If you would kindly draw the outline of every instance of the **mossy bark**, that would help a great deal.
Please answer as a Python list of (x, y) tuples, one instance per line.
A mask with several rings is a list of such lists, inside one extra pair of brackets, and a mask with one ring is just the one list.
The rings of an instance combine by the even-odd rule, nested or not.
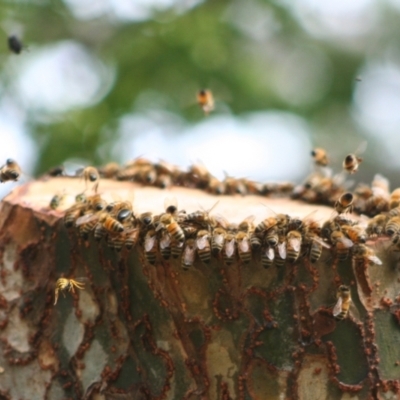
[[(358, 399), (400, 398), (400, 323), (398, 308), (400, 287), (396, 253), (391, 252), (383, 239), (374, 245), (383, 266), (368, 264), (365, 269), (356, 269), (350, 259), (339, 264), (330, 250), (325, 250), (317, 264), (312, 264), (305, 258), (292, 265), (263, 269), (256, 255), (247, 266), (237, 262), (229, 266), (215, 257), (207, 267), (198, 260), (186, 271), (181, 268), (180, 260), (157, 258), (156, 265), (147, 264), (141, 244), (130, 251), (114, 252), (102, 242), (85, 241), (73, 230), (67, 231), (61, 218), (75, 195), (85, 188), (80, 179), (54, 178), (29, 183), (15, 190), (2, 201), (0, 216), (0, 339), (0, 397), (7, 399), (180, 399), (194, 400), (263, 399), (343, 399), (355, 392)], [(270, 213), (263, 203), (275, 211), (302, 217), (317, 209), (316, 218), (322, 221), (331, 217), (332, 209), (321, 206), (312, 206), (286, 199), (269, 199), (258, 196), (212, 196), (195, 189), (174, 188), (169, 190), (140, 187), (132, 183), (102, 180), (99, 191), (106, 197), (132, 200), (135, 212), (163, 213), (165, 197), (176, 197), (181, 208), (191, 212), (201, 208), (207, 209), (219, 201), (214, 211), (236, 223), (253, 214), (258, 222)], [(338, 322), (332, 316), (332, 307), (336, 300), (336, 287), (342, 283), (350, 285), (355, 308), (348, 318)], [(85, 289), (61, 296), (54, 307), (55, 282), (61, 276), (86, 278)], [(52, 195), (64, 189), (72, 196), (58, 211), (50, 210), (48, 206)]]

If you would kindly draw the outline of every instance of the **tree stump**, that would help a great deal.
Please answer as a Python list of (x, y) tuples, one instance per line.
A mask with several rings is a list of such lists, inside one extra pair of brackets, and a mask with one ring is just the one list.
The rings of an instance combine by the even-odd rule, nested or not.
[[(254, 251), (250, 263), (243, 263), (236, 250), (229, 266), (221, 253), (206, 266), (197, 255), (193, 265), (182, 268), (181, 257), (165, 259), (157, 252), (154, 265), (147, 261), (142, 237), (132, 250), (113, 251), (104, 240), (97, 242), (90, 233), (88, 240), (81, 238), (76, 228), (66, 229), (63, 219), (64, 213), (75, 202), (74, 196), (85, 189), (83, 180), (67, 177), (46, 178), (18, 187), (1, 202), (0, 359), (0, 399), (176, 399), (196, 400), (261, 399), (344, 399), (354, 395), (359, 399), (400, 399), (400, 286), (396, 252), (391, 250), (384, 239), (368, 243), (384, 264), (356, 263), (351, 256), (339, 262), (333, 249), (324, 249), (318, 262), (312, 264), (308, 257), (301, 257), (295, 262), (264, 269), (261, 264), (260, 254)], [(166, 190), (102, 178), (98, 192), (109, 202), (119, 199), (132, 201), (135, 215), (150, 211), (155, 214), (163, 214), (165, 197), (176, 197), (179, 208), (189, 213), (216, 205), (211, 213), (220, 214), (230, 222), (237, 224), (254, 214), (256, 225), (269, 215), (273, 211), (303, 218), (317, 210), (313, 218), (322, 222), (332, 218), (332, 208), (307, 204), (286, 198), (269, 198), (258, 196), (210, 195), (201, 190), (175, 187)], [(340, 283), (350, 286), (355, 311), (339, 321), (331, 315)], [(61, 292), (54, 306), (55, 284), (60, 277), (84, 278), (85, 288)], [(54, 194), (66, 190), (67, 200), (56, 210), (49, 209), (49, 203)]]

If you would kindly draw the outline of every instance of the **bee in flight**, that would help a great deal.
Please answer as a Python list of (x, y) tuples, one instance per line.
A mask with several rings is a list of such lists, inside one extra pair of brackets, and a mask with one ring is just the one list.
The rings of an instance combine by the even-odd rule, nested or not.
[(207, 89), (203, 89), (198, 91), (197, 96), (197, 102), (204, 112), (206, 116), (215, 109), (214, 103), (214, 99), (211, 91)]
[(94, 183), (93, 188), (94, 191), (97, 192), (97, 190), (99, 182), (100, 175), (98, 171), (95, 167), (89, 166), (78, 171), (78, 174), (83, 177), (86, 187), (86, 189), (89, 182), (90, 182)]
[(66, 290), (75, 293), (75, 288), (82, 290), (85, 288), (85, 284), (86, 283), (82, 282), (83, 278), (72, 279), (64, 278), (59, 278), (56, 283), (55, 292), (55, 299), (54, 306), (57, 303), (60, 290), (62, 293)]
[(5, 165), (3, 165), (0, 169), (0, 182), (15, 181), (19, 180), (18, 179), (21, 174), (21, 169), (19, 166), (13, 159), (9, 158), (8, 160), (7, 158)]
[(358, 148), (355, 152), (346, 156), (343, 162), (343, 169), (347, 171), (349, 174), (353, 174), (358, 171), (359, 166), (363, 160), (363, 159), (358, 156), (363, 153), (366, 149), (367, 145), (367, 142), (362, 142)]
[(354, 198), (353, 194), (349, 192), (342, 194), (336, 202), (335, 201), (334, 207), (338, 214), (347, 213), (351, 213), (353, 208), (353, 204)]
[(337, 301), (332, 311), (333, 316), (337, 320), (343, 320), (348, 314), (352, 301), (349, 287), (345, 285), (340, 285), (337, 291)]
[(329, 163), (329, 159), (326, 150), (325, 150), (321, 148), (315, 148), (311, 151), (311, 155), (313, 158), (316, 166), (326, 167)]
[(10, 35), (7, 40), (9, 50), (16, 54), (20, 54), (24, 47), (21, 40), (15, 35)]

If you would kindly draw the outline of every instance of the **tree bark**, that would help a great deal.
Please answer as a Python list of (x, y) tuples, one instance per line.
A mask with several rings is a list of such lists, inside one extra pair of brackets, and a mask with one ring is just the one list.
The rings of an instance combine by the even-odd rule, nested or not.
[[(0, 223), (0, 258), (1, 262), (0, 297), (0, 399), (184, 399), (188, 400), (271, 399), (344, 399), (356, 393), (358, 399), (400, 399), (400, 284), (396, 253), (389, 249), (384, 239), (370, 244), (384, 265), (368, 263), (359, 266), (350, 259), (339, 263), (332, 250), (324, 250), (320, 260), (314, 264), (304, 257), (292, 265), (264, 269), (255, 254), (249, 264), (240, 263), (238, 256), (232, 265), (227, 265), (222, 258), (213, 258), (208, 266), (197, 258), (192, 267), (183, 270), (180, 259), (163, 260), (159, 255), (154, 266), (147, 262), (141, 241), (130, 251), (124, 248), (120, 254), (108, 248), (104, 241), (97, 243), (92, 236), (83, 241), (75, 229), (67, 230), (63, 222), (64, 211), (73, 204), (75, 195), (83, 191), (84, 183), (79, 179), (60, 177), (30, 182), (15, 190), (1, 202)], [(150, 211), (156, 214), (164, 213), (164, 198), (176, 197), (180, 209), (192, 212), (201, 208), (208, 209), (219, 202), (213, 211), (222, 215), (232, 223), (239, 223), (251, 214), (259, 222), (271, 213), (265, 205), (277, 212), (303, 218), (316, 209), (315, 219), (322, 222), (332, 217), (332, 209), (282, 198), (274, 199), (257, 196), (213, 196), (196, 189), (174, 188), (165, 190), (103, 179), (100, 186), (101, 195), (110, 201), (116, 198), (132, 201), (135, 214)], [(342, 321), (337, 321), (331, 316), (337, 288), (341, 283), (350, 285), (355, 311)], [(86, 278), (85, 289), (62, 293), (54, 306), (55, 282), (62, 276), (69, 278)], [(66, 189), (68, 199), (57, 211), (47, 207), (54, 194)]]

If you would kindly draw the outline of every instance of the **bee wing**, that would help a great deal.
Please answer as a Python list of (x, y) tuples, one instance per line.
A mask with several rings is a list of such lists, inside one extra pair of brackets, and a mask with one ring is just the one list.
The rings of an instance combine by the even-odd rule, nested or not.
[(332, 313), (334, 317), (335, 317), (340, 314), (340, 313), (342, 310), (342, 297), (339, 297), (334, 307), (333, 308)]
[(368, 143), (367, 141), (363, 141), (358, 147), (356, 151), (353, 153), (357, 156), (360, 155), (364, 153), (367, 147)]
[(318, 243), (322, 246), (329, 249), (331, 246), (329, 245), (321, 239), (320, 238), (315, 236), (316, 237), (312, 237), (312, 240)]
[(266, 249), (265, 253), (268, 259), (272, 261), (275, 257), (275, 253), (273, 248), (270, 247)]
[(242, 221), (248, 223), (250, 224), (253, 223), (255, 219), (255, 215), (251, 215), (247, 217)]
[(155, 236), (146, 236), (144, 244), (145, 251), (148, 252), (152, 250), (154, 246), (156, 238)]
[(160, 240), (160, 248), (163, 249), (168, 248), (166, 247), (170, 246), (171, 240), (171, 238), (169, 234), (164, 234)]
[(166, 226), (163, 224), (164, 223), (159, 222), (155, 230), (157, 231), (155, 232), (157, 232)]
[(382, 265), (382, 262), (377, 256), (373, 255), (368, 255), (367, 258), (372, 262), (377, 265)]
[(220, 200), (216, 201), (216, 202), (212, 207), (207, 210), (206, 209), (207, 213), (209, 213), (218, 205), (219, 201)]
[(349, 248), (353, 246), (354, 244), (351, 240), (345, 237), (341, 237), (343, 238), (339, 238), (338, 241), (340, 241), (345, 247)]
[(319, 210), (315, 210), (311, 212), (305, 216), (302, 220), (303, 221), (302, 225), (308, 221), (310, 221), (314, 218), (312, 218), (318, 211)]
[(238, 243), (238, 246), (242, 252), (247, 253), (245, 252), (249, 252), (250, 248), (250, 244), (248, 239), (249, 238), (245, 237)]
[(298, 238), (292, 238), (288, 240), (291, 246), (296, 252), (300, 251), (301, 245), (301, 240)]
[(198, 237), (196, 240), (196, 244), (198, 249), (202, 250), (203, 249), (207, 246), (208, 239), (208, 235), (203, 235), (205, 236)]
[(78, 226), (88, 223), (95, 220), (99, 218), (99, 216), (100, 215), (91, 213), (80, 217), (75, 221), (75, 225)]
[(227, 256), (227, 257), (231, 257), (234, 253), (235, 245), (234, 247), (235, 241), (234, 239), (231, 240), (226, 242), (225, 245), (225, 252)]
[(222, 228), (227, 229), (229, 222), (222, 216), (218, 214), (214, 216), (214, 218), (216, 221)]
[(280, 242), (282, 243), (278, 243), (278, 246), (277, 244), (279, 254), (282, 259), (286, 259), (287, 252), (286, 249), (286, 242)]
[(185, 265), (186, 264), (191, 264), (194, 262), (196, 246), (186, 246), (184, 250), (183, 256)]

